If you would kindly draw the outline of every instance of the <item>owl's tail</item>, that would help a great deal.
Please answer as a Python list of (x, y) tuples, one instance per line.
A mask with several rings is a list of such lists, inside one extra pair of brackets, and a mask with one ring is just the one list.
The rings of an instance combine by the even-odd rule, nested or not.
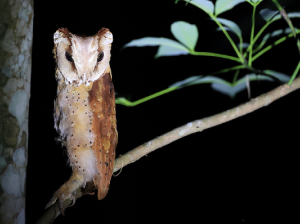
[[(97, 197), (98, 195), (98, 200), (101, 200), (106, 197), (107, 194), (109, 189), (108, 186), (100, 186), (99, 188), (98, 186), (98, 193)], [(100, 184), (101, 185), (101, 181)]]
[(94, 181), (97, 183), (94, 183), (97, 188), (98, 188), (98, 192), (97, 197), (98, 195), (98, 200), (102, 200), (107, 195), (109, 188), (112, 175), (112, 173), (114, 165), (114, 155), (111, 155), (110, 159), (107, 155), (109, 154), (107, 153), (103, 153), (104, 150), (103, 149), (101, 155), (100, 153), (100, 157), (102, 162), (100, 162), (101, 164), (98, 163), (99, 166), (98, 169), (100, 173), (100, 178), (98, 178)]

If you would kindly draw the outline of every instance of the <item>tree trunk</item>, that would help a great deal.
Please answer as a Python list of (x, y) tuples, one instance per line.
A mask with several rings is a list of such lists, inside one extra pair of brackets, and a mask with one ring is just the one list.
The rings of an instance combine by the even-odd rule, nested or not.
[(1, 0), (0, 3), (0, 115), (0, 211), (0, 223), (10, 224), (11, 223), (25, 223), (25, 188), (26, 170), (28, 154), (28, 116), (30, 92), (31, 68), (31, 54), (33, 30), (33, 0)]

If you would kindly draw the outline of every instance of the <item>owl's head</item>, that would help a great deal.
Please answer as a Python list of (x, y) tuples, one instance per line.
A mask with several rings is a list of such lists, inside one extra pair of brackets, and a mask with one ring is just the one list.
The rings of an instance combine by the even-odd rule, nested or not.
[(56, 31), (54, 35), (54, 53), (57, 64), (58, 71), (57, 78), (62, 79), (69, 85), (73, 85), (78, 86), (82, 84), (87, 85), (96, 80), (100, 78), (109, 65), (111, 44), (113, 40), (112, 33), (106, 28), (101, 28), (96, 35), (87, 37), (82, 37), (75, 35), (70, 32), (65, 28), (61, 28)]

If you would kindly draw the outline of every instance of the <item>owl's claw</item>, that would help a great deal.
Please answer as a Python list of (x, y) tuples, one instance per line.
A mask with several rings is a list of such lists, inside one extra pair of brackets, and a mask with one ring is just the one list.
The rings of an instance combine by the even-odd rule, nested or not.
[(67, 207), (72, 207), (75, 203), (76, 201), (75, 196), (72, 200), (72, 204)]
[(59, 209), (62, 215), (64, 215), (64, 210), (65, 212), (64, 204), (62, 203), (64, 203), (66, 199), (70, 199), (72, 202), (72, 204), (67, 207), (70, 207), (74, 205), (76, 201), (75, 196), (73, 193), (71, 193), (67, 196), (59, 197), (57, 203), (58, 201)]
[(59, 209), (62, 215), (64, 215), (65, 208), (64, 207), (64, 203), (66, 199), (68, 199), (72, 200), (72, 204), (69, 206), (67, 207), (70, 207), (74, 205), (76, 201), (74, 193), (70, 193), (67, 189), (62, 186), (59, 190), (56, 191), (54, 195), (46, 206), (45, 209), (46, 209), (52, 205), (56, 202), (57, 202)]

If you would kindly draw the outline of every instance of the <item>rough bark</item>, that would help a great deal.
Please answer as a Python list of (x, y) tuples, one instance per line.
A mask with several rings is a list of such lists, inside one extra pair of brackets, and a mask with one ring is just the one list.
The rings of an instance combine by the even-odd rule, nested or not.
[(0, 210), (0, 223), (10, 224), (11, 223), (25, 223), (25, 190), (26, 170), (28, 154), (28, 116), (30, 92), (31, 68), (31, 55), (33, 28), (33, 0), (1, 0), (0, 3), (0, 115)]

